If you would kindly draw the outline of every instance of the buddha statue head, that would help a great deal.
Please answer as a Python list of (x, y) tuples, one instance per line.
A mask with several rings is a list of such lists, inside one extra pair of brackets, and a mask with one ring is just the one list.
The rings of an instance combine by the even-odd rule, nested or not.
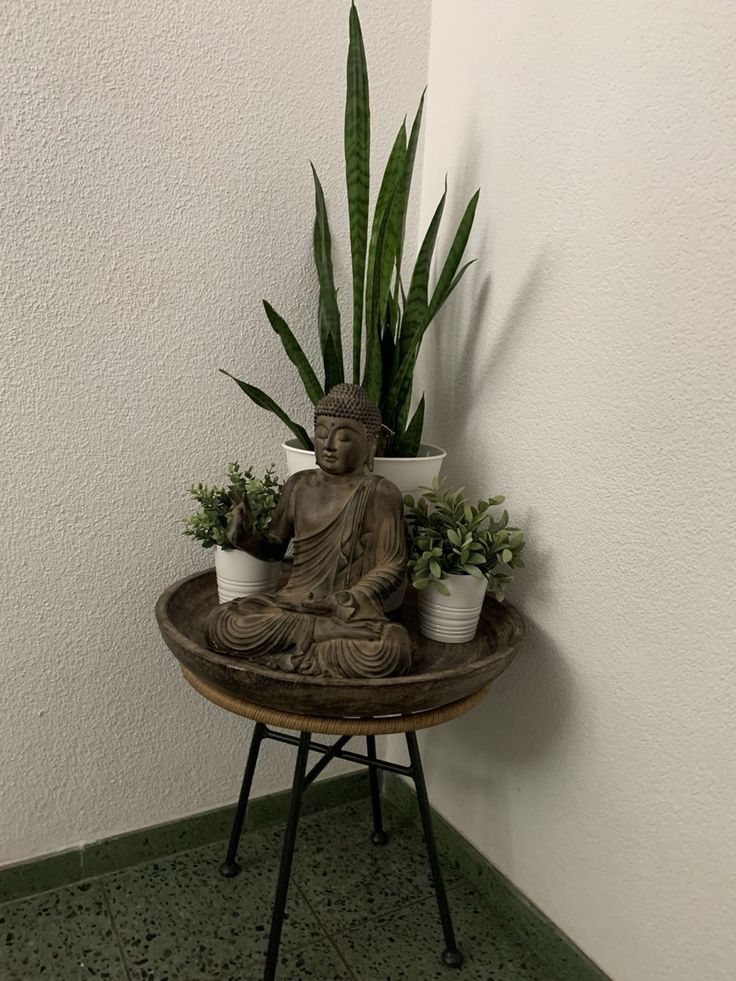
[(381, 428), (381, 416), (378, 407), (370, 400), (361, 386), (347, 383), (340, 383), (332, 388), (315, 406), (315, 424), (314, 441), (316, 461), (319, 467), (328, 474), (338, 476), (365, 472), (366, 467), (372, 471), (378, 438)]

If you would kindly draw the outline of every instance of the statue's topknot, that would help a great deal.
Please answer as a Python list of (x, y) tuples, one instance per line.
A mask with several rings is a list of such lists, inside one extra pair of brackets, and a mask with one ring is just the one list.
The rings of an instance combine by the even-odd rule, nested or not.
[(315, 418), (320, 415), (325, 416), (350, 419), (359, 421), (363, 424), (370, 439), (377, 439), (382, 423), (380, 411), (376, 405), (369, 399), (364, 389), (358, 385), (346, 383), (338, 383), (315, 405)]

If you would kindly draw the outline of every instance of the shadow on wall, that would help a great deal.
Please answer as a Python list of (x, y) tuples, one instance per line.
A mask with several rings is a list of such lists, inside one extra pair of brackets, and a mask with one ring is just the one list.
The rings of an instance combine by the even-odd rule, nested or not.
[[(484, 278), (470, 312), (469, 322), (471, 326), (464, 334), (464, 342), (461, 346), (454, 367), (456, 380), (462, 378), (464, 383), (462, 405), (470, 407), (479, 398), (493, 376), (503, 370), (505, 357), (510, 353), (512, 341), (518, 346), (525, 325), (532, 321), (527, 315), (538, 298), (543, 278), (548, 272), (548, 265), (544, 252), (539, 252), (531, 264), (509, 309), (494, 334), (494, 340), (484, 351), (479, 350), (478, 335), (483, 329), (480, 325), (487, 324), (490, 319), (491, 293), (492, 284), (490, 274)], [(455, 417), (454, 423), (461, 427), (465, 420)]]
[[(463, 767), (463, 761), (475, 772), (467, 775), (474, 780), (478, 777), (476, 768), (480, 760), (496, 771), (493, 761), (504, 761), (535, 766), (547, 756), (555, 755), (558, 743), (567, 733), (575, 718), (579, 718), (578, 695), (575, 679), (564, 654), (545, 631), (529, 616), (525, 614), (526, 632), (519, 654), (506, 673), (494, 682), (488, 697), (472, 712), (437, 731), (427, 732), (428, 743), (433, 736), (443, 739), (441, 753), (453, 761), (453, 767)], [(525, 552), (526, 562), (520, 608), (548, 605), (551, 591), (550, 555), (530, 544)], [(525, 521), (530, 540), (534, 542), (534, 514)], [(482, 755), (472, 749), (483, 746)]]
[[(490, 275), (485, 276), (471, 304), (456, 307), (453, 316), (465, 325), (464, 329), (442, 329), (449, 327), (441, 318), (450, 314), (441, 312), (438, 328), (429, 339), (423, 367), (426, 374), (426, 380), (439, 388), (437, 394), (446, 410), (433, 418), (435, 439), (440, 445), (453, 445), (452, 457), (457, 460), (473, 459), (477, 450), (477, 432), (472, 413), (478, 405), (487, 402), (487, 392), (496, 388), (495, 382), (503, 376), (507, 361), (522, 352), (529, 341), (529, 326), (533, 321), (529, 314), (539, 298), (544, 280), (549, 271), (549, 263), (544, 252), (540, 251), (530, 266), (508, 310), (496, 327), (493, 310), (493, 283)], [(468, 475), (463, 475), (462, 484), (471, 483)]]
[(467, 745), (483, 745), (485, 760), (511, 761), (516, 765), (535, 765), (557, 754), (557, 745), (565, 735), (575, 715), (577, 692), (574, 678), (562, 653), (543, 630), (527, 619), (527, 632), (524, 644), (516, 662), (494, 685), (489, 696), (476, 711), (462, 718), (453, 732), (452, 738)]
[[(571, 728), (579, 722), (579, 697), (574, 677), (563, 654), (539, 626), (527, 618), (527, 634), (517, 660), (494, 684), (487, 698), (471, 712), (443, 726), (428, 730), (422, 736), (422, 752), (428, 776), (430, 797), (445, 815), (486, 854), (491, 855), (508, 876), (514, 873), (514, 833), (511, 798), (525, 781), (525, 774), (555, 767), (560, 743), (569, 737)], [(461, 813), (446, 800), (448, 794), (456, 801), (462, 801)]]
[[(529, 615), (524, 614), (526, 633), (519, 654), (508, 670), (494, 682), (488, 697), (470, 713), (444, 726), (429, 730), (423, 736), (423, 750), (434, 774), (452, 774), (452, 783), (459, 788), (487, 788), (483, 794), (467, 794), (465, 806), (472, 807), (474, 799), (480, 808), (486, 808), (492, 799), (496, 838), (508, 838), (502, 843), (508, 855), (511, 844), (510, 829), (507, 836), (503, 829), (509, 785), (507, 763), (521, 780), (525, 769), (541, 770), (557, 756), (559, 743), (569, 738), (571, 728), (580, 723), (581, 709), (576, 680), (563, 651), (558, 648), (551, 637)], [(515, 587), (519, 609), (548, 608), (551, 601), (553, 576), (551, 554), (539, 548), (534, 534), (535, 516), (532, 511), (524, 522), (529, 541), (523, 578)]]

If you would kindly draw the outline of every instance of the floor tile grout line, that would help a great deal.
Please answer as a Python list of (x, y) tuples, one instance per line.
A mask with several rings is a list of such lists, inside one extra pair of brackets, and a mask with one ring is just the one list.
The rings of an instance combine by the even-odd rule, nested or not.
[[(322, 932), (347, 972), (349, 978), (355, 981), (355, 976), (336, 942), (337, 938), (354, 932), (386, 915), (401, 913), (410, 908), (431, 900), (434, 895), (428, 883), (427, 891), (389, 910), (364, 917), (359, 921), (342, 928), (328, 929), (308, 897), (306, 887), (299, 884), (298, 872), (293, 881), (295, 887), (305, 900), (307, 906), (313, 914)], [(113, 913), (109, 892), (109, 881), (114, 875), (136, 868), (184, 856), (222, 844), (226, 839), (221, 841), (199, 844), (172, 854), (143, 860), (132, 866), (91, 876), (72, 884), (72, 888), (87, 883), (99, 883), (102, 890), (116, 943), (122, 957), (126, 978), (131, 979), (130, 968)], [(462, 876), (460, 881), (448, 886), (448, 891), (456, 892), (468, 881)], [(266, 829), (260, 829), (247, 833), (267, 842)], [(12, 905), (44, 894), (37, 894), (17, 900), (11, 900), (1, 906)], [(44, 892), (52, 893), (63, 887), (57, 887)]]
[(428, 902), (434, 898), (436, 907), (436, 898), (433, 893), (412, 899), (400, 905), (365, 918), (344, 928), (340, 928), (333, 933), (328, 935), (335, 938), (349, 934), (375, 923), (380, 919), (402, 913), (411, 908)]
[[(297, 867), (294, 873), (293, 880), (304, 897), (327, 936), (334, 943), (335, 938), (359, 929), (364, 926), (374, 922), (389, 914), (394, 914), (432, 899), (436, 900), (436, 892), (431, 882), (427, 886), (427, 892), (390, 909), (367, 916), (345, 928), (339, 928), (333, 931), (324, 924), (314, 909), (308, 898), (306, 887), (300, 884), (301, 875)], [(464, 884), (473, 885), (458, 871), (460, 877), (457, 881), (445, 886), (448, 893), (459, 888)], [(397, 833), (395, 828), (393, 833)]]
[(347, 971), (348, 981), (357, 981), (355, 976), (347, 961), (320, 917), (318, 913), (310, 901), (304, 889), (295, 881), (293, 885), (299, 893), (310, 911), (314, 917), (328, 942), (337, 955), (339, 961)]
[[(297, 868), (294, 877), (294, 881), (325, 933), (331, 941), (338, 937), (359, 929), (364, 926), (375, 922), (385, 916), (401, 912), (408, 908), (434, 899), (436, 905), (436, 893), (431, 883), (427, 884), (427, 892), (390, 909), (367, 916), (345, 928), (339, 927), (333, 930), (323, 923), (309, 899), (306, 886), (300, 884), (301, 874)], [(462, 875), (459, 880), (445, 887), (448, 893), (458, 890), (464, 885), (471, 884)]]
[(104, 881), (104, 877), (100, 877), (99, 882), (105, 904), (108, 914), (115, 941), (119, 949), (127, 981), (132, 981), (132, 977), (123, 943), (118, 930), (108, 892)]
[[(427, 891), (417, 895), (395, 907), (366, 917), (344, 928), (328, 929), (307, 893), (308, 886), (300, 884), (295, 877), (292, 881), (294, 887), (304, 900), (308, 909), (312, 912), (320, 929), (319, 937), (328, 941), (329, 949), (334, 949), (337, 960), (351, 981), (356, 981), (356, 976), (346, 956), (339, 945), (339, 938), (349, 936), (377, 920), (388, 916), (401, 915), (411, 908), (430, 902), (436, 913), (436, 899), (428, 883)], [(112, 877), (117, 873), (112, 872), (89, 877), (74, 885), (100, 883), (116, 944), (121, 954), (125, 977), (131, 981), (134, 968), (129, 965), (112, 909), (110, 888)], [(480, 898), (484, 898), (473, 879), (461, 873), (460, 878), (446, 887), (450, 897), (456, 897), (460, 905), (463, 890), (468, 888)], [(197, 845), (174, 854), (185, 856), (204, 849), (223, 844), (223, 842), (212, 842), (207, 845)], [(141, 862), (139, 866), (153, 864), (175, 856)], [(4, 906), (25, 902), (21, 899), (0, 905), (0, 911)], [(260, 838), (267, 839), (261, 832), (252, 832)], [(65, 887), (58, 887), (45, 892), (53, 893)], [(459, 911), (452, 902), (451, 909), (453, 914)], [(516, 932), (519, 940), (529, 940)], [(366, 842), (367, 849), (373, 847)], [(512, 925), (507, 923), (506, 930)]]
[[(337, 960), (351, 981), (357, 981), (353, 969), (339, 946), (340, 938), (351, 936), (362, 929), (368, 929), (378, 920), (404, 914), (411, 909), (425, 904), (436, 912), (436, 898), (431, 888), (431, 883), (427, 883), (426, 892), (418, 886), (413, 897), (388, 910), (370, 914), (351, 924), (341, 927), (328, 928), (318, 911), (319, 906), (308, 892), (310, 878), (302, 874), (299, 878), (304, 884), (294, 877), (292, 884), (314, 917), (319, 929), (317, 935), (319, 942), (328, 941), (328, 949), (334, 949)], [(116, 945), (121, 954), (125, 977), (130, 981), (134, 976), (135, 967), (129, 964), (112, 908), (111, 896), (114, 876), (132, 869), (164, 862), (208, 849), (223, 846), (227, 838), (216, 841), (194, 844), (185, 849), (165, 855), (140, 860), (136, 865), (88, 876), (74, 883), (62, 885), (0, 904), (0, 910), (45, 895), (86, 884), (100, 884)], [(469, 891), (481, 901), (496, 908), (493, 900), (487, 896), (475, 877), (460, 869), (449, 854), (442, 856), (444, 866), (458, 874), (459, 878), (447, 886), (453, 916), (463, 908), (463, 891)], [(247, 832), (246, 834), (266, 844), (270, 851), (269, 832), (283, 829), (279, 823)], [(504, 917), (503, 933), (512, 933), (521, 942), (529, 942), (530, 937), (518, 929), (513, 917)], [(397, 822), (397, 826), (392, 829), (392, 836), (402, 837), (402, 833), (415, 827), (411, 822), (405, 824)], [(323, 820), (328, 820), (329, 810), (313, 815), (317, 829)], [(368, 798), (357, 801), (348, 801), (339, 807), (359, 808)], [(545, 963), (535, 952), (532, 948), (532, 956), (541, 963)], [(366, 848), (372, 848), (366, 841)]]
[[(432, 892), (385, 911), (332, 932), (322, 923), (323, 929), (340, 954), (341, 952), (336, 942), (342, 937), (348, 937), (352, 934), (388, 916), (401, 915), (413, 907), (430, 903), (439, 920), (439, 914), (437, 906), (436, 894)], [(464, 888), (470, 887), (479, 899), (483, 900), (483, 896), (469, 879), (463, 876), (456, 882), (445, 887), (450, 901), (455, 896), (461, 899)], [(529, 945), (529, 938), (507, 921), (503, 921), (504, 932), (509, 931), (517, 942), (523, 945)], [(525, 954), (543, 968), (545, 963), (533, 946), (527, 946)], [(462, 903), (459, 903), (457, 908), (453, 905), (450, 910), (454, 925), (456, 925), (456, 914)], [(457, 939), (462, 949), (462, 934)], [(300, 890), (304, 894), (304, 889), (300, 886)]]
[[(378, 920), (391, 916), (401, 915), (411, 908), (431, 903), (431, 907), (437, 915), (437, 921), (440, 926), (440, 920), (437, 905), (436, 894), (433, 893), (417, 898), (383, 912), (375, 916), (369, 917), (333, 933), (327, 927), (323, 925), (325, 932), (335, 947), (349, 966), (346, 959), (337, 943), (341, 937), (348, 937), (352, 934), (364, 928), (375, 924)], [(461, 880), (447, 887), (448, 899), (452, 899), (454, 895), (462, 896), (463, 887), (473, 884), (463, 877)], [(525, 955), (543, 969), (547, 963), (539, 955), (532, 945), (525, 948)], [(516, 931), (511, 929), (514, 939), (521, 944), (528, 944), (529, 938)], [(459, 903), (457, 909), (453, 906), (451, 910), (453, 924), (457, 927), (456, 916), (457, 910), (463, 904)], [(438, 944), (442, 943), (441, 928), (438, 932)], [(462, 932), (457, 939), (462, 950)], [(504, 924), (504, 928), (508, 928), (508, 924)]]

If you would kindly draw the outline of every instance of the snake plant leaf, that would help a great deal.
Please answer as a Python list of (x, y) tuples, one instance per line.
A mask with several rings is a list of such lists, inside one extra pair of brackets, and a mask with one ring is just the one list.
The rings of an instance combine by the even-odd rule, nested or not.
[(472, 259), (463, 265), (453, 280), (442, 301), (434, 310), (424, 329), (426, 331), (432, 318), (439, 310), (454, 290), (462, 278), (467, 269), (476, 262), (476, 259)]
[[(388, 386), (391, 376), (391, 372), (394, 360), (395, 350), (395, 345), (391, 320), (388, 316), (381, 337), (382, 384), (381, 400), (382, 416), (384, 416), (383, 405), (388, 392)], [(383, 420), (388, 424), (388, 419)]]
[(416, 360), (416, 349), (412, 356), (405, 358), (392, 380), (387, 398), (384, 404), (388, 404), (392, 421), (391, 428), (398, 433), (403, 432), (406, 422), (411, 396)]
[(380, 315), (388, 300), (395, 271), (400, 270), (400, 260), (401, 238), (403, 230), (402, 207), (401, 200), (406, 170), (406, 144), (404, 128), (402, 123), (403, 166), (394, 173), (388, 175), (390, 181), (395, 183), (395, 193), (392, 194), (381, 265), (381, 282), (379, 294), (379, 304), (376, 313)]
[(397, 234), (396, 268), (399, 275), (401, 269), (407, 212), (417, 147), (421, 126), (426, 88), (421, 97), (418, 108), (413, 121), (406, 152), (404, 173), (392, 220), (397, 223), (397, 230), (391, 229), (391, 235)]
[(323, 325), (324, 313), (324, 308), (320, 300), (319, 311), (320, 336), (325, 336), (323, 352), (323, 363), (325, 379), (323, 391), (328, 392), (335, 385), (340, 383), (344, 380), (342, 360), (337, 353), (332, 335)]
[(364, 284), (369, 213), (370, 125), (368, 75), (360, 21), (354, 3), (352, 3), (349, 18), (349, 46), (347, 64), (347, 89), (345, 115), (344, 140), (353, 283), (353, 381), (357, 385), (360, 375), (361, 333), (362, 329)]
[(395, 431), (400, 434), (403, 434), (407, 426), (407, 422), (411, 400), (416, 360), (416, 356), (412, 359), (408, 359), (410, 366), (410, 370), (408, 371), (399, 388), (394, 411), (394, 419)]
[(396, 297), (389, 294), (387, 301), (387, 306), (386, 323), (390, 325), (392, 334), (395, 340), (400, 327), (402, 312)]
[(344, 381), (343, 369), (340, 315), (337, 299), (331, 253), (331, 237), (323, 189), (315, 168), (311, 164), (315, 188), (315, 204), (316, 214), (314, 228), (314, 254), (319, 283), (319, 330), (322, 353), (324, 360), (328, 337), (332, 338), (334, 352), (339, 363), (338, 382)]
[(381, 329), (384, 333), (387, 329), (394, 339), (396, 325), (400, 318), (400, 311), (396, 302), (389, 291), (386, 298), (383, 317), (380, 322)]
[(445, 190), (433, 216), (418, 253), (409, 289), (398, 348), (398, 356), (400, 364), (408, 357), (416, 357), (418, 346), (428, 316), (428, 287), (431, 262), (447, 195), (447, 187), (445, 183)]
[[(366, 324), (366, 355), (364, 379), (362, 384), (369, 398), (377, 404), (380, 400), (382, 385), (382, 374), (380, 322), (376, 320), (373, 324)], [(371, 291), (370, 309), (376, 311), (380, 310), (382, 278), (381, 273), (387, 228), (393, 200), (396, 192), (396, 185), (394, 185), (381, 218), (377, 234), (372, 284), (366, 284)]]
[[(454, 287), (457, 283), (454, 278), (463, 256), (472, 227), (480, 194), (479, 189), (469, 201), (455, 234), (433, 293), (429, 308), (428, 321), (431, 321)], [(467, 264), (462, 271), (466, 270)]]
[(310, 450), (314, 448), (311, 440), (305, 429), (300, 425), (292, 420), (284, 410), (272, 399), (268, 395), (258, 388), (238, 379), (223, 368), (219, 371), (234, 380), (241, 389), (256, 405), (273, 413), (292, 431), (302, 447)]
[(404, 434), (394, 443), (395, 449), (401, 456), (413, 457), (417, 456), (419, 449), (423, 429), (425, 409), (425, 397), (423, 394), (421, 399)]
[[(408, 383), (410, 387), (413, 376), (413, 363), (411, 358), (405, 358), (400, 364), (399, 369), (393, 373), (387, 397), (385, 401), (395, 411), (397, 401), (399, 393), (405, 390)], [(394, 366), (396, 363), (396, 357), (395, 355)]]
[(414, 371), (420, 343), (428, 321), (428, 285), (431, 260), (445, 203), (447, 192), (446, 188), (436, 209), (419, 251), (416, 261), (397, 342), (393, 378), (386, 401), (394, 408), (397, 432), (403, 431), (410, 403)]
[[(394, 200), (398, 182), (402, 180), (404, 171), (406, 152), (406, 136), (405, 127), (402, 123), (389, 155), (376, 202), (367, 259), (366, 280), (367, 285), (365, 311), (366, 331), (371, 329), (383, 308), (390, 285), (390, 279), (396, 256), (398, 241), (394, 209), (388, 221), (381, 273), (381, 285), (379, 290), (378, 307), (374, 307), (372, 285), (374, 281), (377, 243), (380, 228), (389, 203)], [(391, 233), (393, 225), (393, 237)]]
[(464, 264), (457, 274), (447, 290), (441, 303), (433, 308), (430, 306), (426, 320), (421, 330), (418, 345), (421, 346), (421, 341), (432, 320), (436, 314), (441, 308), (452, 293), (462, 278), (467, 269), (477, 261), (473, 259)]
[(317, 402), (323, 397), (324, 392), (310, 363), (286, 322), (265, 299), (263, 304), (268, 320), (280, 339), (288, 357), (297, 368), (307, 394), (313, 403)]

